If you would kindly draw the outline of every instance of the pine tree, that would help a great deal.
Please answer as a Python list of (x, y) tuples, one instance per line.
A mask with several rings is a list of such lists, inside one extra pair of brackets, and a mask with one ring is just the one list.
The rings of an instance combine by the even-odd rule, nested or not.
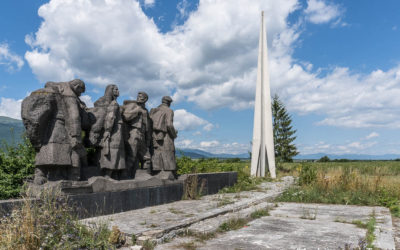
[(292, 158), (298, 154), (296, 146), (293, 142), (296, 138), (294, 135), (296, 132), (291, 125), (292, 121), (291, 117), (288, 113), (283, 103), (279, 99), (278, 95), (275, 94), (272, 101), (273, 128), (274, 137), (275, 155), (277, 162), (292, 162), (293, 160)]

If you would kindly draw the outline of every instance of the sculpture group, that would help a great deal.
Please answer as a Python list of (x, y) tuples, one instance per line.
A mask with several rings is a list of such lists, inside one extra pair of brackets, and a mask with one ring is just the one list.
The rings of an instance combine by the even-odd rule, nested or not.
[(134, 179), (139, 171), (145, 175), (156, 175), (164, 179), (170, 179), (174, 177), (176, 169), (174, 139), (178, 136), (173, 124), (173, 111), (169, 108), (172, 100), (169, 96), (162, 97), (162, 104), (148, 112), (145, 105), (149, 96), (144, 92), (139, 92), (136, 100), (125, 100), (121, 107), (117, 101), (119, 91), (116, 85), (107, 85), (104, 96), (95, 101), (93, 108), (88, 108), (85, 103), (81, 101), (79, 97), (85, 90), (85, 83), (78, 79), (67, 82), (47, 82), (44, 88), (35, 91), (29, 96), (23, 100), (21, 114), (27, 135), (36, 151), (35, 166), (36, 164), (34, 183), (39, 185), (48, 181), (67, 180), (77, 181), (85, 179), (82, 169), (89, 166), (100, 168), (103, 176), (117, 180)]

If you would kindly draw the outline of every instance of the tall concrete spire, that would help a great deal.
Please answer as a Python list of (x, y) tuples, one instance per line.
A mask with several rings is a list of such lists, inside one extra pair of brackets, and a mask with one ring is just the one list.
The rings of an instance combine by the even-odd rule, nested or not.
[(269, 167), (270, 176), (276, 179), (274, 148), (272, 120), (271, 100), (270, 93), (270, 88), (268, 62), (267, 43), (266, 29), (264, 19), (264, 13), (262, 10), (261, 17), (261, 23), (259, 43), (257, 81), (255, 101), (254, 120), (252, 146), (251, 173), (252, 176), (264, 177), (266, 167)]

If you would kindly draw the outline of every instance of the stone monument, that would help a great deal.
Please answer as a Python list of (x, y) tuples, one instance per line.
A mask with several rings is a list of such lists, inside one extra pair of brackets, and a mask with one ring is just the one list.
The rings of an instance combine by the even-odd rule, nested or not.
[(116, 100), (119, 95), (119, 91), (117, 85), (107, 85), (104, 96), (97, 100), (94, 104), (94, 108), (102, 111), (93, 112), (93, 114), (101, 114), (96, 117), (98, 121), (101, 121), (97, 134), (99, 135), (91, 136), (98, 139), (94, 142), (98, 149), (96, 153), (95, 159), (98, 160), (99, 167), (103, 170), (104, 175), (109, 178), (120, 179), (122, 172), (126, 170), (124, 136), (124, 125), (123, 123), (119, 105)]
[[(33, 92), (30, 96), (23, 100), (21, 115), (29, 138), (36, 151), (34, 184), (39, 186), (47, 182), (64, 181), (62, 185), (69, 188), (73, 187), (86, 188), (95, 182), (99, 184), (99, 177), (103, 176), (110, 181), (125, 180), (132, 180), (145, 181), (153, 178), (175, 181), (176, 166), (174, 140), (178, 134), (173, 125), (173, 112), (169, 107), (172, 101), (171, 97), (164, 97), (160, 106), (152, 110), (151, 115), (153, 122), (145, 105), (149, 96), (144, 92), (139, 92), (136, 100), (125, 100), (124, 105), (120, 107), (117, 101), (119, 94), (118, 86), (111, 84), (105, 88), (105, 94), (95, 102), (93, 108), (89, 108), (78, 98), (85, 90), (85, 85), (83, 81), (76, 79), (68, 82), (47, 82), (44, 88)], [(125, 183), (121, 186), (138, 186), (136, 182), (132, 184)], [(152, 175), (152, 158), (154, 162), (154, 178)], [(96, 184), (95, 190), (104, 190)]]
[(170, 106), (172, 99), (168, 96), (164, 96), (162, 99), (162, 104), (155, 108), (151, 109), (150, 113), (150, 117), (152, 121), (153, 139), (153, 145), (154, 151), (152, 159), (153, 167), (153, 171), (157, 171), (160, 178), (165, 179), (174, 179), (173, 175), (176, 170), (174, 139), (177, 137), (177, 131), (173, 125), (173, 118), (174, 114)]
[(128, 161), (128, 176), (134, 177), (138, 169), (142, 169), (146, 172), (141, 171), (141, 174), (151, 174), (151, 157), (150, 153), (151, 139), (151, 123), (148, 112), (145, 106), (149, 96), (144, 92), (139, 92), (136, 101), (125, 100), (122, 109), (122, 115), (123, 119), (126, 123), (127, 132), (126, 134), (126, 138)]
[(265, 168), (268, 166), (271, 178), (276, 178), (275, 166), (274, 143), (273, 139), (272, 116), (270, 90), (269, 77), (267, 48), (266, 29), (264, 25), (264, 12), (261, 13), (261, 23), (259, 45), (257, 80), (255, 102), (254, 121), (252, 145), (251, 170), (251, 175), (254, 176), (265, 177)]
[(49, 180), (52, 181), (64, 179), (76, 181), (80, 180), (81, 174), (81, 168), (87, 165), (86, 152), (82, 140), (82, 125), (88, 125), (86, 110), (86, 105), (80, 101), (79, 97), (85, 90), (85, 85), (83, 81), (76, 79), (69, 82), (47, 82), (45, 88), (32, 92), (31, 95), (23, 100), (21, 110), (21, 116), (29, 138), (36, 151), (35, 166), (36, 164), (34, 183), (38, 184), (42, 184)]

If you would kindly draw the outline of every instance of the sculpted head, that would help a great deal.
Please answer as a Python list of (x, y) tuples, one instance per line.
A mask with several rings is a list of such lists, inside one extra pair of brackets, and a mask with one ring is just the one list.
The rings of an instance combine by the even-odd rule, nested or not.
[(147, 102), (148, 98), (148, 95), (144, 92), (139, 92), (137, 98), (137, 103), (143, 104)]
[(162, 103), (165, 104), (169, 105), (167, 106), (169, 107), (173, 100), (172, 99), (170, 96), (164, 96), (162, 99)]
[(71, 88), (76, 95), (79, 96), (83, 93), (85, 92), (85, 84), (82, 80), (78, 79), (75, 79), (69, 82), (69, 83), (71, 87)]
[(105, 95), (108, 99), (113, 100), (117, 99), (117, 98), (119, 95), (119, 90), (117, 86), (118, 85), (112, 84), (108, 85), (107, 84), (107, 88), (106, 86), (104, 97)]

